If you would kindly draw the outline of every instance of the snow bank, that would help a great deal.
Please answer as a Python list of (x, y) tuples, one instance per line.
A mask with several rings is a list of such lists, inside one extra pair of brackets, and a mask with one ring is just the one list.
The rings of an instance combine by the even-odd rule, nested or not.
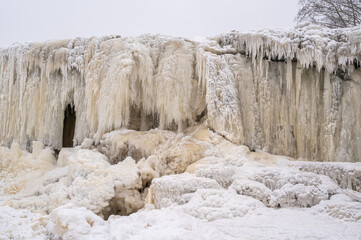
[[(200, 141), (190, 136), (178, 135), (168, 131), (155, 130), (144, 132), (123, 130), (107, 133), (102, 138), (101, 143), (94, 145), (94, 140), (87, 139), (84, 145), (91, 149), (84, 149), (80, 147), (70, 148), (64, 148), (60, 151), (56, 164), (53, 151), (47, 149), (39, 150), (35, 142), (34, 153), (30, 154), (25, 151), (21, 151), (18, 144), (13, 144), (13, 149), (1, 148), (2, 170), (0, 179), (4, 185), (3, 192), (4, 196), (0, 197), (0, 202), (15, 208), (26, 208), (35, 212), (48, 214), (58, 207), (70, 203), (76, 206), (84, 207), (105, 218), (112, 214), (125, 215), (135, 212), (143, 207), (149, 186), (153, 178), (169, 174), (183, 173), (189, 165), (212, 153), (205, 151), (211, 146), (209, 143)], [(96, 149), (105, 152), (103, 154)], [(137, 158), (136, 162), (132, 157)]]
[(313, 208), (314, 209), (318, 212), (327, 214), (327, 215), (347, 221), (356, 222), (360, 222), (361, 218), (361, 203), (359, 200), (358, 202), (351, 198), (343, 194), (339, 194), (331, 197), (329, 201), (321, 201), (321, 203)]
[(317, 174), (320, 174), (328, 176), (343, 188), (346, 188), (361, 192), (361, 163), (352, 164), (330, 163), (317, 163), (301, 162), (297, 162), (294, 166), (298, 166), (301, 171), (309, 172), (313, 172)]
[(241, 195), (247, 195), (262, 201), (265, 205), (273, 207), (310, 207), (316, 205), (322, 200), (327, 200), (332, 195), (338, 192), (339, 190), (336, 184), (326, 177), (310, 173), (303, 173), (296, 170), (289, 169), (285, 170), (281, 168), (265, 168), (255, 169), (253, 173), (241, 171), (241, 174), (248, 174), (248, 180), (243, 176), (235, 181), (231, 186), (233, 188)]
[[(275, 239), (294, 237), (305, 239), (325, 238), (336, 239), (341, 235), (346, 239), (353, 239), (360, 234), (360, 193), (333, 178), (334, 168), (326, 166), (333, 166), (343, 170), (342, 175), (357, 178), (358, 163), (318, 163), (297, 161), (284, 157), (261, 152), (251, 152), (247, 147), (234, 144), (202, 125), (179, 134), (162, 130), (140, 131), (122, 129), (105, 134), (97, 145), (94, 139), (87, 139), (82, 147), (64, 148), (60, 151), (56, 164), (51, 151), (36, 143), (32, 154), (20, 150), (20, 146), (15, 143), (11, 149), (1, 148), (2, 157), (2, 173), (10, 173), (11, 169), (20, 175), (3, 174), (1, 180), (5, 187), (12, 186), (14, 179), (22, 179), (23, 183), (16, 192), (3, 192), (0, 196), (0, 228), (3, 238), (34, 239), (50, 238), (55, 239), (140, 239), (151, 236), (160, 239), (194, 238), (205, 239), (212, 237), (223, 239), (238, 239), (243, 236), (248, 237), (261, 238), (268, 234)], [(37, 175), (31, 174), (20, 168), (39, 158), (47, 161), (41, 163), (42, 169)], [(301, 231), (293, 225), (308, 227), (310, 232)], [(37, 172), (38, 166), (34, 163), (28, 171)], [(116, 161), (109, 160), (108, 155), (113, 156)], [(131, 156), (140, 156), (139, 160), (134, 160)], [(50, 153), (50, 158), (45, 158), (46, 153)]]
[(53, 150), (46, 148), (39, 142), (33, 142), (34, 149), (32, 154), (21, 150), (19, 145), (15, 143), (12, 144), (11, 149), (4, 147), (0, 147), (0, 182), (2, 187), (0, 190), (0, 194), (14, 194), (25, 188), (31, 188), (35, 182), (35, 186), (39, 178), (56, 167), (56, 161)]
[[(127, 214), (143, 207), (143, 200), (139, 189), (142, 189), (142, 181), (139, 177), (138, 169), (134, 160), (129, 157), (123, 161), (115, 165), (110, 165), (107, 158), (98, 152), (77, 148), (73, 149), (62, 149), (58, 162), (58, 167), (53, 170), (49, 171), (34, 182), (29, 181), (33, 186), (22, 189), (16, 197), (8, 199), (5, 204), (18, 208), (26, 208), (36, 212), (49, 213), (59, 206), (69, 203), (71, 203), (77, 206), (82, 206), (102, 216), (109, 216), (110, 212), (115, 212), (119, 214)], [(112, 210), (112, 203), (118, 201), (122, 204), (116, 204), (117, 208)]]

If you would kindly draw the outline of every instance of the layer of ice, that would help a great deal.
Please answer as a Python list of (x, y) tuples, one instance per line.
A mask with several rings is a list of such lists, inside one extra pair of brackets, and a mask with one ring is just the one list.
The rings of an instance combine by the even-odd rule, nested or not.
[(199, 122), (206, 121), (209, 127), (233, 142), (247, 145), (251, 148), (294, 157), (320, 161), (361, 161), (361, 121), (360, 56), (361, 32), (360, 27), (340, 30), (329, 29), (311, 24), (303, 24), (287, 31), (275, 30), (264, 30), (244, 33), (233, 32), (200, 41), (156, 35), (144, 35), (137, 37), (127, 37), (113, 36), (97, 38), (64, 40), (40, 43), (16, 44), (0, 52), (0, 145), (10, 146), (14, 141), (24, 149), (31, 149), (31, 142), (36, 140), (59, 149), (62, 145), (64, 122), (64, 112), (68, 105), (73, 106), (76, 114), (74, 145), (79, 145), (86, 138), (92, 138), (98, 144), (104, 133), (124, 127), (137, 130), (158, 129), (180, 131)]

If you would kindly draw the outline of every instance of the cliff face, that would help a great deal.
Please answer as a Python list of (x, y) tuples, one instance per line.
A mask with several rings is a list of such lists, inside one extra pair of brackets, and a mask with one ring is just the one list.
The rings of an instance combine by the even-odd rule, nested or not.
[(187, 39), (145, 35), (135, 38), (110, 37), (68, 40), (18, 45), (0, 51), (0, 109), (0, 144), (7, 145), (17, 141), (23, 148), (30, 147), (31, 141), (38, 140), (57, 149), (62, 148), (65, 110), (73, 107), (76, 117), (74, 135), (74, 144), (79, 144), (88, 136), (99, 141), (104, 133), (123, 127), (140, 130), (148, 130), (153, 128), (166, 129), (181, 132), (187, 127), (206, 121), (209, 127), (233, 142), (247, 145), (252, 149), (262, 149), (271, 153), (322, 161), (361, 161), (361, 72), (359, 67), (361, 48), (361, 29), (331, 30), (312, 25), (304, 25), (287, 32), (273, 31), (262, 31), (250, 33), (233, 33), (222, 35), (199, 42)]
[[(271, 62), (263, 59), (254, 66), (244, 55), (223, 55), (220, 61), (224, 61), (224, 65), (218, 65), (217, 72), (230, 72), (227, 84), (233, 88), (232, 99), (234, 103), (231, 117), (227, 111), (221, 111), (214, 115), (209, 115), (210, 125), (220, 132), (227, 130), (224, 135), (235, 142), (237, 141), (254, 149), (262, 149), (275, 154), (306, 158), (310, 160), (327, 161), (360, 161), (361, 157), (361, 125), (360, 121), (361, 113), (361, 73), (358, 68), (349, 75), (338, 72), (337, 74), (329, 73), (324, 70), (318, 71), (314, 68), (303, 69), (298, 62)], [(229, 99), (223, 100), (224, 90), (207, 97), (208, 109), (212, 99), (217, 99), (221, 109), (223, 103)], [(216, 84), (223, 84), (220, 76), (215, 74)], [(221, 119), (226, 119), (226, 124), (220, 125)]]

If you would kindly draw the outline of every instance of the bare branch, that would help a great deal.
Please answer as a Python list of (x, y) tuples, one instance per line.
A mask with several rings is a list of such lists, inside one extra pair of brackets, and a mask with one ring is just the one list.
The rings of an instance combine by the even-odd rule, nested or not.
[(361, 0), (299, 0), (299, 4), (300, 8), (298, 13), (295, 19), (295, 21), (299, 22), (304, 21), (309, 21), (318, 24), (333, 28), (339, 28), (355, 26), (359, 25), (361, 22)]

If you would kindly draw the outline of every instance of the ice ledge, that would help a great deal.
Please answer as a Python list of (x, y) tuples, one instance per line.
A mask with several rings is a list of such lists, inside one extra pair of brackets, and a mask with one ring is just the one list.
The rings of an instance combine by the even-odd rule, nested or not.
[(259, 57), (276, 60), (291, 60), (296, 59), (300, 61), (302, 67), (316, 66), (319, 72), (323, 67), (330, 73), (334, 72), (339, 68), (344, 70), (350, 67), (360, 67), (361, 51), (361, 26), (341, 29), (331, 29), (309, 23), (302, 23), (289, 30), (264, 29), (256, 31), (242, 32), (235, 31), (230, 33), (220, 35), (214, 38), (219, 44), (219, 48), (214, 48), (213, 51), (225, 51), (228, 53), (234, 52), (245, 53), (255, 59)]

